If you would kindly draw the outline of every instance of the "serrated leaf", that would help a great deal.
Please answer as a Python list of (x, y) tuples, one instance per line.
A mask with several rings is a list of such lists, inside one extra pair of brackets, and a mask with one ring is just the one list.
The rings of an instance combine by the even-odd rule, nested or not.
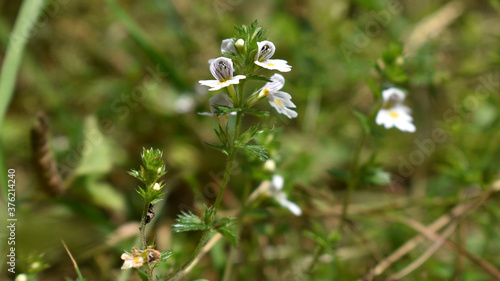
[(233, 112), (237, 112), (242, 111), (242, 108), (230, 107), (231, 106), (221, 105), (212, 105), (212, 106), (215, 110), (214, 112), (216, 116), (220, 116), (232, 113)]
[(241, 146), (241, 148), (247, 151), (251, 154), (255, 156), (261, 160), (261, 161), (265, 161), (268, 157), (268, 153), (266, 148), (262, 146), (258, 145), (245, 145)]
[(270, 115), (271, 114), (267, 111), (262, 110), (257, 108), (247, 108), (242, 111), (243, 113), (247, 113), (255, 116), (261, 118), (268, 118)]
[(161, 256), (160, 263), (163, 263), (167, 261), (167, 259), (171, 257), (173, 253), (173, 251), (171, 250), (163, 250), (165, 251), (161, 251)]
[(258, 126), (259, 125), (252, 125), (248, 130), (241, 134), (239, 141), (241, 145), (245, 145), (246, 144), (250, 141), (259, 133)]
[(238, 238), (235, 230), (228, 227), (221, 227), (217, 229), (217, 231), (229, 240), (233, 246), (236, 246), (238, 243)]
[(235, 246), (237, 245), (238, 241), (237, 231), (235, 227), (235, 222), (234, 218), (226, 217), (225, 218), (219, 219), (215, 224), (215, 229), (221, 234), (225, 237)]
[(209, 207), (208, 208), (205, 204), (204, 206), (205, 210), (204, 218), (205, 224), (209, 225), (212, 221), (214, 218), (216, 210), (215, 209), (213, 206)]
[(177, 219), (177, 223), (173, 225), (173, 227), (172, 232), (176, 232), (176, 233), (180, 232), (191, 231), (205, 230), (207, 227), (203, 221), (197, 216), (191, 212), (181, 212)]

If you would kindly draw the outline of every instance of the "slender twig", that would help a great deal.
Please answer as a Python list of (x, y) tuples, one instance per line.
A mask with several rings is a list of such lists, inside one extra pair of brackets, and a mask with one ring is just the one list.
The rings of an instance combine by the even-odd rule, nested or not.
[[(456, 252), (461, 256), (468, 258), (468, 259), (484, 269), (492, 276), (496, 279), (500, 280), (500, 270), (485, 260), (471, 253), (462, 247), (455, 243), (450, 241), (445, 241), (444, 246)], [(439, 239), (439, 235), (429, 229), (419, 222), (410, 218), (406, 218), (398, 217), (397, 220), (403, 223), (409, 227), (419, 232), (427, 238), (431, 240), (435, 240)]]
[(455, 230), (457, 225), (454, 221), (443, 233), (441, 236), (435, 237), (437, 238), (433, 244), (420, 256), (405, 268), (387, 278), (387, 281), (395, 281), (400, 279), (404, 277), (412, 272), (419, 267), (433, 255), (445, 242), (448, 237), (452, 235)]
[[(449, 213), (442, 216), (437, 219), (426, 228), (431, 231), (436, 232), (445, 226), (456, 217), (459, 217), (483, 204), (486, 199), (490, 196), (490, 194), (500, 189), (500, 183), (494, 183), (492, 189), (482, 194), (482, 196), (471, 203), (463, 203), (453, 208)], [(417, 235), (406, 242), (390, 255), (381, 261), (364, 276), (361, 280), (373, 280), (373, 278), (381, 274), (395, 262), (402, 258), (405, 255), (412, 250), (424, 239), (423, 235)]]

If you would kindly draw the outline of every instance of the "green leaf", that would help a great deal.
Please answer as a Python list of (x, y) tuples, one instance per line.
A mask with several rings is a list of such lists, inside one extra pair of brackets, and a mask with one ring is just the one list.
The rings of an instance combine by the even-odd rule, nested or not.
[(207, 229), (207, 225), (197, 216), (191, 212), (181, 212), (177, 219), (177, 224), (174, 224), (173, 227), (172, 232), (176, 232), (194, 231), (203, 230)]
[(238, 243), (238, 238), (236, 232), (237, 231), (233, 228), (224, 226), (222, 227), (216, 229), (216, 230), (230, 241), (233, 246), (236, 246)]
[(234, 218), (232, 218), (227, 217), (219, 220), (215, 223), (215, 229), (221, 234), (229, 240), (233, 245), (234, 246), (236, 246), (238, 242), (237, 230), (235, 226), (235, 222)]
[(233, 112), (237, 112), (242, 111), (242, 108), (230, 107), (231, 106), (221, 105), (212, 105), (212, 106), (215, 110), (215, 115), (220, 116), (232, 113)]
[(240, 145), (244, 145), (248, 143), (250, 141), (259, 133), (258, 126), (259, 125), (252, 125), (248, 130), (241, 134), (239, 141)]
[(229, 139), (227, 135), (226, 131), (221, 128), (219, 124), (219, 129), (218, 131), (215, 127), (214, 130), (220, 142), (224, 145), (228, 143), (228, 139)]
[(374, 186), (386, 185), (390, 183), (391, 181), (391, 174), (388, 172), (384, 171), (380, 165), (381, 164), (373, 163), (369, 163), (364, 165), (361, 167), (361, 181), (366, 185), (376, 185)]
[(349, 171), (341, 169), (331, 168), (333, 169), (329, 169), (328, 171), (332, 176), (341, 180), (345, 182), (347, 182), (349, 181), (351, 176)]
[(207, 142), (205, 142), (206, 145), (212, 148), (220, 151), (226, 155), (229, 155), (227, 150), (225, 146), (223, 145), (214, 145)]
[(213, 221), (215, 214), (216, 211), (214, 207), (213, 206), (209, 207), (208, 208), (205, 204), (204, 206), (205, 210), (204, 219), (206, 225), (208, 225)]
[(268, 157), (268, 153), (266, 148), (262, 146), (258, 145), (244, 145), (240, 147), (245, 150), (254, 156), (258, 158), (262, 161), (265, 161)]
[(255, 116), (259, 118), (268, 118), (270, 115), (271, 114), (267, 111), (262, 110), (257, 108), (246, 108), (241, 112), (246, 113), (247, 113)]
[(379, 87), (377, 86), (372, 78), (367, 78), (366, 81), (368, 85), (372, 91), (375, 97), (381, 98), (381, 91)]
[(113, 163), (113, 158), (111, 154), (111, 145), (108, 139), (103, 135), (99, 129), (97, 120), (95, 116), (86, 118), (85, 123), (82, 143), (86, 144), (83, 150), (87, 153), (82, 153), (82, 157), (75, 171), (75, 175), (106, 174), (111, 170)]
[(126, 201), (123, 193), (118, 191), (115, 187), (107, 183), (97, 181), (97, 178), (93, 177), (88, 177), (85, 184), (86, 190), (90, 196), (91, 200), (94, 204), (107, 209), (113, 211), (117, 213), (124, 213), (126, 210)]
[(247, 79), (252, 80), (268, 82), (271, 82), (271, 79), (265, 76), (261, 75), (252, 75), (248, 77), (247, 78)]
[(137, 270), (138, 273), (140, 278), (141, 278), (142, 281), (149, 281), (149, 279), (146, 273), (142, 270)]
[(173, 251), (171, 250), (163, 250), (165, 251), (161, 251), (161, 258), (159, 263), (163, 263), (167, 261), (167, 259), (171, 257), (173, 253)]
[(368, 120), (365, 115), (356, 109), (353, 108), (353, 112), (354, 114), (357, 118), (365, 134), (369, 134), (370, 132), (370, 126)]
[[(164, 199), (162, 198), (155, 198), (157, 199), (153, 199), (150, 203), (150, 204), (154, 205), (158, 203), (162, 200)], [(158, 196), (161, 197), (165, 194), (160, 195), (162, 196)]]

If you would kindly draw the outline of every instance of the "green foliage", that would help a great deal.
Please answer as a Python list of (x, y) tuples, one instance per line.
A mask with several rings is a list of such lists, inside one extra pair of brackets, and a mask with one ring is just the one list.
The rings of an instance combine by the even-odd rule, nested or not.
[(224, 236), (226, 238), (235, 246), (238, 244), (238, 240), (239, 240), (237, 232), (236, 223), (234, 218), (230, 218), (226, 217), (227, 218), (222, 218), (218, 220), (214, 223), (214, 229)]
[(176, 218), (177, 223), (173, 225), (172, 233), (173, 232), (177, 233), (179, 232), (206, 230), (209, 226), (205, 224), (206, 223), (202, 220), (196, 215), (191, 212), (187, 211), (189, 212), (181, 212), (177, 219)]

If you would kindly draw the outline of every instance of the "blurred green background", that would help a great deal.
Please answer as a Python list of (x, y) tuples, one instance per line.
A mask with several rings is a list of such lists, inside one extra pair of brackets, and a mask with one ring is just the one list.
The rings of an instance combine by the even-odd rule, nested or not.
[[(260, 106), (272, 113), (262, 126), (275, 129), (277, 150), (271, 156), (277, 163), (276, 173), (285, 176), (289, 198), (301, 206), (305, 214), (297, 218), (269, 203), (246, 224), (255, 227), (242, 237), (242, 254), (236, 258), (235, 280), (355, 280), (417, 233), (413, 230), (388, 218), (392, 215), (408, 216), (426, 225), (450, 210), (453, 206), (487, 188), (499, 177), (500, 159), (500, 96), (500, 1), (317, 1), (254, 1), (232, 0), (191, 1), (88, 1), (52, 0), (47, 3), (31, 34), (17, 79), (15, 93), (2, 126), (1, 139), (8, 167), (17, 171), (17, 272), (32, 273), (33, 280), (62, 280), (63, 276), (76, 277), (73, 267), (59, 240), (64, 239), (88, 280), (116, 280), (121, 265), (120, 252), (133, 246), (134, 224), (140, 217), (141, 205), (135, 190), (139, 183), (125, 172), (138, 167), (143, 146), (162, 149), (167, 163), (167, 199), (153, 228), (158, 247), (175, 251), (169, 266), (182, 263), (198, 239), (197, 233), (171, 235), (170, 228), (180, 210), (202, 210), (200, 203), (215, 199), (209, 184), (221, 180), (225, 156), (205, 145), (204, 141), (215, 143), (215, 120), (196, 113), (209, 110), (208, 100), (212, 95), (196, 81), (211, 79), (207, 61), (220, 55), (220, 40), (233, 36), (233, 25), (249, 24), (256, 18), (278, 50), (272, 58), (286, 59), (292, 67), (283, 90), (291, 94), (300, 116), (291, 120), (279, 115), (264, 102)], [(369, 163), (352, 198), (354, 205), (375, 210), (351, 215), (351, 235), (337, 242), (309, 273), (303, 272), (317, 245), (304, 231), (331, 233), (335, 229), (346, 186), (341, 174), (350, 168), (352, 155), (362, 131), (352, 109), (368, 114), (376, 102), (373, 90), (394, 85), (406, 89), (417, 131), (414, 135), (374, 126), (361, 154), (362, 163)], [(471, 252), (499, 268), (499, 195), (494, 195), (470, 216), (461, 219), (458, 233), (451, 238)], [(495, 280), (479, 266), (445, 248), (403, 280)], [(37, 168), (33, 165), (30, 132), (39, 111), (44, 111), (50, 123), (50, 143), (64, 187), (57, 197), (36, 177)], [(219, 243), (188, 276), (219, 281), (230, 244)], [(408, 78), (396, 84), (374, 71), (385, 51), (400, 42), (406, 52), (398, 61)], [(4, 56), (21, 1), (0, 1), (0, 61)], [(244, 168), (252, 164), (238, 158), (242, 171), (233, 177), (224, 202), (228, 209), (238, 205), (231, 198), (239, 196), (244, 185), (257, 186), (262, 179)], [(382, 275), (380, 280), (399, 270), (418, 257), (427, 247), (420, 246)], [(416, 143), (430, 140), (436, 128), (446, 134), (445, 142), (434, 142), (429, 152)], [(386, 172), (392, 174), (389, 183), (369, 179)], [(406, 174), (403, 162), (419, 162)], [(4, 262), (0, 279), (10, 280)], [(249, 116), (243, 126), (249, 126), (258, 120)], [(257, 89), (263, 85), (256, 83), (247, 87)]]

